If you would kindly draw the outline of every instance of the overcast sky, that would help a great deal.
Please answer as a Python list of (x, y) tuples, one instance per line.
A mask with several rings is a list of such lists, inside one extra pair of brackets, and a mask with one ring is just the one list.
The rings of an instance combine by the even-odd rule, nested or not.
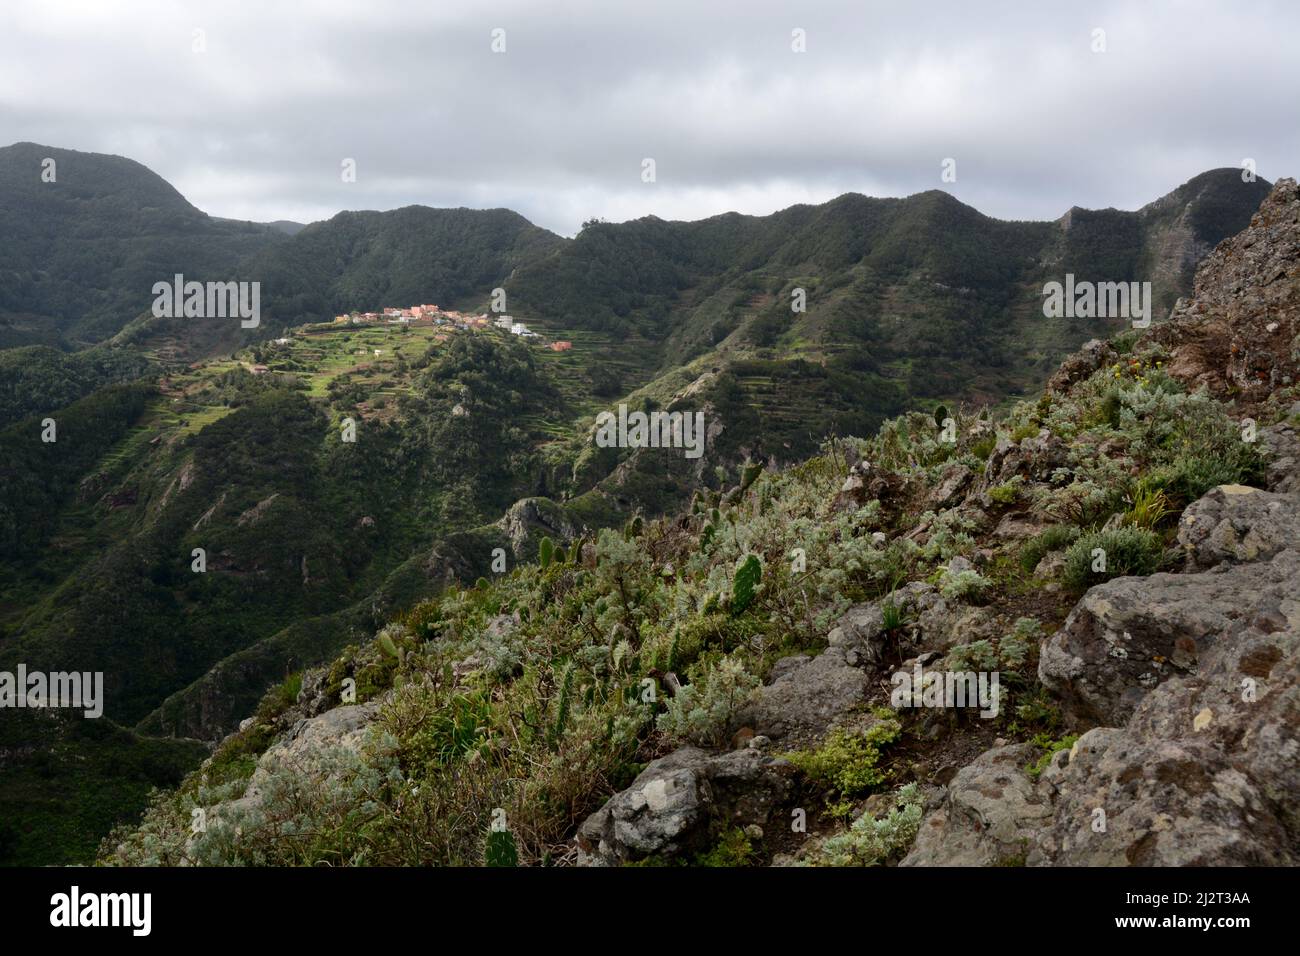
[[(407, 205), (510, 207), (546, 228), (571, 236), (585, 218), (698, 218), (730, 210), (760, 214), (853, 191), (895, 197), (936, 187), (1001, 218), (1055, 218), (1071, 206), (1137, 208), (1204, 170), (1253, 158), (1264, 178), (1300, 174), (1300, 2), (1116, 2), (791, 2), (694, 0), (481, 2), (450, 0), (213, 0), (1, 0), (0, 5), (0, 145), (23, 141), (124, 155), (148, 165), (211, 215), (257, 220), (326, 218), (343, 209), (387, 209)], [(956, 183), (941, 182), (943, 159), (956, 160)], [(341, 181), (346, 157), (357, 161), (357, 182)], [(644, 158), (654, 158), (656, 182), (641, 181)], [(792, 50), (794, 30), (805, 31), (806, 53)], [(504, 29), (505, 52), (492, 52), (495, 29)]]

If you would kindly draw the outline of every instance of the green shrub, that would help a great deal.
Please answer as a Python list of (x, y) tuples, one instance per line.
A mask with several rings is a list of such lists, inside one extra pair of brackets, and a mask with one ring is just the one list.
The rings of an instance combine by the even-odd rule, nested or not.
[(923, 803), (918, 786), (914, 783), (909, 783), (898, 791), (895, 805), (886, 816), (878, 820), (867, 812), (853, 822), (848, 831), (830, 837), (818, 848), (810, 861), (814, 865), (845, 867), (881, 865), (903, 856), (913, 842), (921, 824)]
[(881, 784), (886, 779), (886, 772), (878, 766), (882, 750), (898, 739), (901, 733), (901, 724), (894, 718), (883, 718), (864, 731), (854, 731), (841, 728), (833, 731), (818, 749), (787, 754), (789, 761), (808, 776), (815, 784), (848, 796), (864, 792)]
[(1019, 561), (1021, 568), (1031, 574), (1047, 554), (1065, 547), (1075, 542), (1081, 534), (1080, 529), (1072, 525), (1052, 525), (1024, 543), (1020, 552)]
[(397, 751), (403, 767), (410, 771), (447, 766), (479, 747), (490, 720), (490, 703), (479, 693), (453, 694), (432, 689), (420, 684), (409, 684), (404, 686), (381, 708), (378, 723), (401, 743)]
[(742, 828), (734, 827), (724, 832), (715, 846), (696, 857), (695, 864), (704, 867), (741, 867), (754, 865), (757, 861), (757, 853), (749, 838)]
[(1002, 505), (1008, 505), (1014, 503), (1020, 495), (1021, 483), (1016, 479), (990, 488), (988, 492), (990, 498), (996, 503)]
[(1173, 476), (1171, 486), (1186, 503), (1191, 503), (1219, 485), (1249, 483), (1258, 479), (1259, 469), (1257, 464), (1248, 453), (1235, 454), (1227, 452), (1181, 453), (1172, 464)]
[(998, 436), (992, 432), (983, 436), (972, 443), (970, 451), (973, 456), (981, 461), (986, 460), (996, 446)]
[(983, 598), (991, 586), (991, 582), (974, 570), (968, 569), (952, 572), (945, 569), (942, 575), (940, 589), (943, 596), (947, 599), (968, 602), (976, 602)]
[[(1119, 576), (1153, 574), (1159, 565), (1163, 554), (1162, 539), (1156, 534), (1146, 529), (1135, 527), (1122, 527), (1086, 535), (1078, 539), (1066, 552), (1063, 580), (1071, 588), (1081, 591), (1091, 586)], [(1093, 571), (1093, 551), (1099, 549), (1104, 552), (1104, 570)]]
[(655, 724), (661, 731), (681, 741), (704, 746), (720, 746), (726, 741), (734, 714), (750, 697), (760, 682), (746, 670), (743, 663), (734, 657), (726, 657), (707, 667), (700, 681), (682, 687), (667, 703), (665, 712), (659, 715)]

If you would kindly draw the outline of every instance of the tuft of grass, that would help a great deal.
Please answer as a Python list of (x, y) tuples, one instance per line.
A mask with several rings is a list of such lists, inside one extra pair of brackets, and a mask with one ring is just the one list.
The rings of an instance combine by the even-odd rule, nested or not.
[(1167, 518), (1176, 512), (1163, 490), (1149, 487), (1139, 487), (1127, 500), (1129, 507), (1123, 518), (1124, 525), (1150, 530), (1154, 530)]
[(996, 433), (990, 433), (976, 440), (972, 445), (970, 450), (972, 455), (982, 462), (987, 459), (997, 445), (997, 437)]
[(886, 633), (893, 633), (901, 629), (904, 623), (904, 611), (891, 597), (881, 603), (882, 621), (882, 627)]

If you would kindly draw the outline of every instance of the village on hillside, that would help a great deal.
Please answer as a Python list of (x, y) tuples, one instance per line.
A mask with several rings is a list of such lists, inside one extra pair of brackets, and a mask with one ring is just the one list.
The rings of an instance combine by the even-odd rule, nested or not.
[[(248, 359), (241, 359), (240, 364), (254, 375), (263, 375), (277, 370), (303, 372), (310, 368), (325, 376), (321, 387), (341, 371), (357, 371), (357, 355), (373, 355), (373, 359), (398, 358), (405, 352), (409, 360), (412, 348), (421, 351), (429, 344), (443, 344), (457, 334), (498, 332), (518, 336), (536, 346), (559, 354), (573, 351), (573, 342), (566, 340), (553, 340), (532, 330), (509, 315), (469, 314), (425, 304), (402, 308), (388, 307), (372, 312), (355, 311), (337, 315), (330, 321), (308, 324), (286, 332), (262, 346), (255, 346)], [(388, 332), (414, 333), (389, 338)], [(205, 363), (195, 363), (190, 369), (197, 369)]]
[[(442, 310), (436, 305), (425, 304), (402, 308), (386, 307), (380, 312), (352, 312), (336, 316), (334, 324), (363, 325), (387, 324), (398, 325), (425, 324), (445, 327), (449, 330), (464, 331), (496, 327), (527, 339), (542, 339), (539, 334), (528, 329), (524, 323), (517, 322), (509, 315), (498, 315), (494, 320), (487, 314), (467, 315), (455, 310)], [(544, 345), (553, 351), (560, 352), (570, 350), (573, 344), (568, 341), (552, 341)]]

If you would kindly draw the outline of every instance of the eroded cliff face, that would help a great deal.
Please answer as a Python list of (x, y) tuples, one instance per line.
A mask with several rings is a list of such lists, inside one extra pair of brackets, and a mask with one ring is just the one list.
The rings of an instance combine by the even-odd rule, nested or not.
[(1246, 231), (1222, 242), (1197, 269), (1194, 298), (1176, 304), (1168, 324), (1154, 332), (1154, 339), (1172, 349), (1170, 373), (1194, 386), (1204, 385), (1213, 393), (1250, 407), (1297, 383), (1297, 363), (1300, 353), (1300, 195), (1295, 179), (1280, 179), (1257, 211)]

